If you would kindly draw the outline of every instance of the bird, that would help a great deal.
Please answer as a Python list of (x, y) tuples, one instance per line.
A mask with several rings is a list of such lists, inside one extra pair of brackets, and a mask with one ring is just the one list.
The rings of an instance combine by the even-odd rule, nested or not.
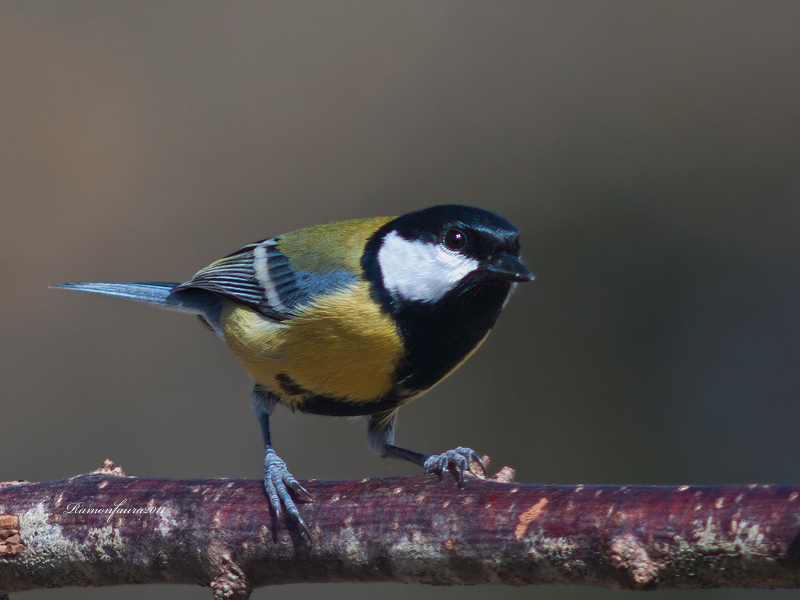
[(203, 268), (185, 283), (67, 283), (55, 287), (123, 298), (196, 315), (223, 340), (255, 381), (251, 403), (261, 425), (265, 450), (263, 487), (276, 520), (285, 509), (289, 524), (310, 540), (312, 535), (295, 502), (313, 502), (311, 494), (293, 477), (272, 446), (269, 417), (278, 403), (308, 414), (367, 417), (368, 445), (381, 456), (406, 460), (421, 466), (424, 473), (442, 476), (449, 469), (462, 486), (469, 463), (476, 462), (483, 471), (483, 461), (473, 449), (462, 447), (431, 455), (400, 447), (394, 443), (397, 412), (401, 406), (425, 393), (463, 363), (484, 342), (517, 284), (534, 279), (520, 258), (519, 230), (504, 218), (485, 209), (453, 204), (430, 207), (399, 216), (356, 219), (316, 225), (251, 243)]

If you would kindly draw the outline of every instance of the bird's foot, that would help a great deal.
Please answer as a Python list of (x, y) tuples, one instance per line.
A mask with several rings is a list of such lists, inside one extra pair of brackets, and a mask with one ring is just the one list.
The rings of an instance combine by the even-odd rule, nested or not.
[(288, 472), (285, 462), (270, 448), (266, 453), (264, 467), (264, 481), (265, 489), (276, 518), (280, 516), (284, 507), (289, 517), (310, 542), (311, 532), (301, 516), (295, 503), (289, 491), (290, 489), (299, 499), (302, 495), (302, 502), (313, 502), (313, 496)]
[(441, 479), (445, 471), (449, 469), (453, 471), (460, 486), (463, 486), (467, 469), (471, 462), (477, 463), (485, 475), (485, 467), (481, 458), (475, 451), (469, 448), (462, 447), (458, 447), (440, 454), (428, 456), (423, 465), (424, 474), (437, 474)]

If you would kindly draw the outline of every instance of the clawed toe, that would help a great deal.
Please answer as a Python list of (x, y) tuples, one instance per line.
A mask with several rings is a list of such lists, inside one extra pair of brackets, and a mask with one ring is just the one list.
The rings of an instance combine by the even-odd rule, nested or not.
[(463, 447), (460, 447), (447, 451), (441, 454), (429, 456), (425, 461), (423, 467), (425, 474), (435, 474), (442, 478), (445, 470), (449, 469), (453, 470), (459, 485), (463, 485), (465, 480), (465, 475), (470, 463), (474, 462), (480, 465), (481, 469), (485, 472), (484, 465), (479, 455), (472, 449)]
[(302, 518), (296, 505), (289, 491), (290, 490), (297, 496), (303, 495), (302, 501), (309, 502), (313, 501), (311, 494), (289, 473), (284, 461), (280, 458), (270, 449), (266, 453), (264, 468), (265, 475), (264, 480), (265, 489), (276, 518), (280, 517), (283, 508), (288, 516), (308, 539), (312, 539), (310, 530)]
[(284, 480), (285, 485), (286, 485), (298, 496), (302, 496), (302, 498), (299, 498), (302, 502), (307, 503), (313, 503), (314, 501), (313, 496), (301, 485), (290, 475), (290, 481)]

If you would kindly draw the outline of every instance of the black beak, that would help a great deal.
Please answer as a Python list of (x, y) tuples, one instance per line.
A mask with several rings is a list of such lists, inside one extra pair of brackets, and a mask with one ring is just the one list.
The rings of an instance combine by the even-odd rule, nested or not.
[(484, 268), (498, 278), (514, 282), (522, 282), (534, 280), (534, 276), (528, 268), (522, 263), (520, 258), (507, 253), (504, 253), (486, 263)]

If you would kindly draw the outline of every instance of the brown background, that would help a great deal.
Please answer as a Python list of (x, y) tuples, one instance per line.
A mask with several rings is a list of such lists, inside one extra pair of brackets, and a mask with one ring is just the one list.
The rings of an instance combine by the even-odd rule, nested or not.
[[(260, 477), (262, 456), (259, 427), (249, 408), (250, 381), (223, 345), (192, 318), (119, 301), (47, 289), (63, 281), (179, 280), (247, 242), (323, 221), (404, 212), (445, 201), (472, 204), (500, 212), (522, 229), (524, 257), (538, 278), (517, 291), (488, 343), (459, 373), (401, 413), (398, 441), (415, 449), (437, 451), (464, 443), (492, 456), (496, 467), (511, 463), (523, 482), (697, 484), (800, 481), (800, 11), (795, 1), (375, 2), (49, 2), (0, 2), (0, 263), (3, 277), (0, 318), (3, 427), (0, 479), (49, 480), (86, 472), (110, 456), (132, 474), (151, 477)], [(412, 474), (415, 468), (373, 456), (366, 447), (363, 422), (280, 413), (275, 417), (275, 445), (297, 477), (354, 478)], [(259, 590), (254, 598), (485, 598), (611, 598), (620, 592), (587, 589), (439, 588), (341, 584)], [(164, 587), (32, 592), (26, 598), (208, 598), (207, 589)], [(789, 592), (689, 592), (692, 598), (789, 598)]]

